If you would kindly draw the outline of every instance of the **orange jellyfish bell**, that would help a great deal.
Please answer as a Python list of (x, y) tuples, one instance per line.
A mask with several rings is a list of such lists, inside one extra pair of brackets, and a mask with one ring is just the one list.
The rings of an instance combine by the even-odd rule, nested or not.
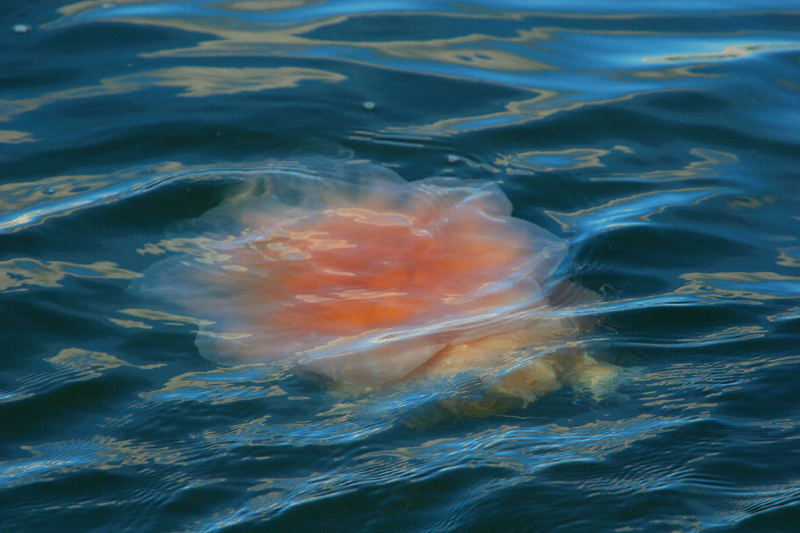
[[(574, 323), (553, 312), (553, 273), (566, 254), (566, 243), (529, 222), (511, 217), (511, 204), (495, 183), (442, 177), (407, 182), (389, 170), (364, 163), (332, 163), (324, 167), (300, 166), (270, 168), (257, 178), (250, 177), (238, 194), (200, 218), (207, 229), (198, 239), (166, 239), (158, 247), (185, 253), (151, 267), (149, 287), (213, 324), (202, 329), (196, 341), (202, 356), (222, 364), (230, 364), (292, 360), (299, 368), (343, 384), (370, 387), (443, 374), (495, 371), (519, 363), (522, 348), (544, 344), (575, 332)], [(506, 376), (500, 387), (519, 397), (532, 379), (541, 381), (542, 369), (527, 366), (525, 376)], [(585, 298), (590, 292), (571, 286), (569, 299)], [(556, 372), (560, 365), (551, 365), (544, 372)]]

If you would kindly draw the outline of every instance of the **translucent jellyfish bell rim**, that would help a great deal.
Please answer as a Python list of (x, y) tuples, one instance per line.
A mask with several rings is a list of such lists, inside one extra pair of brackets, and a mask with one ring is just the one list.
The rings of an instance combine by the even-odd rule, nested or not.
[[(192, 238), (207, 256), (182, 253), (153, 265), (146, 273), (143, 292), (156, 293), (216, 324), (202, 327), (197, 343), (204, 357), (223, 364), (264, 361), (280, 357), (295, 357), (298, 363), (342, 382), (391, 381), (422, 363), (445, 345), (503, 332), (548, 315), (547, 292), (556, 269), (566, 254), (567, 244), (531, 222), (511, 217), (512, 204), (495, 182), (438, 177), (409, 182), (388, 169), (363, 162), (310, 161), (303, 163), (274, 165), (255, 169), (235, 169), (215, 172), (216, 176), (241, 182), (224, 202), (181, 228), (181, 234), (198, 235)], [(457, 312), (423, 320), (361, 331), (351, 335), (308, 335), (304, 339), (299, 331), (271, 331), (272, 324), (296, 304), (266, 299), (262, 302), (247, 293), (262, 282), (276, 284), (276, 271), (291, 281), (292, 276), (272, 267), (292, 265), (266, 261), (257, 269), (247, 262), (258, 255), (244, 250), (269, 237), (276, 227), (295, 229), (291, 224), (311, 224), (313, 230), (315, 217), (322, 220), (344, 205), (369, 208), (380, 214), (391, 208), (410, 218), (425, 218), (425, 230), (438, 231), (457, 245), (471, 245), (469, 231), (481, 235), (481, 247), (496, 242), (499, 255), (517, 253), (514, 246), (532, 250), (506, 271), (504, 277), (465, 295), (465, 303), (491, 297), (490, 291), (510, 293), (505, 304), (464, 315), (460, 307), (452, 306)], [(450, 250), (447, 243), (439, 243), (436, 249), (445, 251), (448, 259), (458, 264), (458, 250)], [(358, 366), (375, 367), (362, 378), (354, 379)], [(341, 367), (351, 365), (351, 377)], [(395, 371), (380, 368), (397, 364)], [(444, 274), (442, 281), (453, 284)], [(517, 287), (523, 294), (512, 295)]]

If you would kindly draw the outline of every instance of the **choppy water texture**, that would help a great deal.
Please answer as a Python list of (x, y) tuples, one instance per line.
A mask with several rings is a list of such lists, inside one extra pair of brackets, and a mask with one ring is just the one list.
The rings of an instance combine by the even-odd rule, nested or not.
[[(4, 531), (641, 531), (790, 532), (800, 523), (799, 351), (800, 341), (800, 113), (800, 11), (791, 1), (707, 2), (402, 2), (89, 0), (74, 3), (14, 2), (2, 9), (0, 41), (0, 314), (0, 529)], [(157, 304), (133, 290), (160, 260), (195, 250), (196, 242), (174, 240), (235, 192), (242, 172), (311, 157), (367, 160), (391, 169), (410, 182), (434, 176), (492, 181), (510, 198), (514, 216), (543, 228), (568, 244), (569, 253), (553, 275), (602, 295), (587, 313), (600, 322), (573, 340), (602, 362), (624, 369), (615, 390), (600, 394), (570, 386), (498, 415), (437, 417), (428, 424), (413, 424), (433, 402), (472, 394), (472, 383), (344, 394), (280, 366), (219, 366), (200, 356), (195, 342), (204, 318)]]

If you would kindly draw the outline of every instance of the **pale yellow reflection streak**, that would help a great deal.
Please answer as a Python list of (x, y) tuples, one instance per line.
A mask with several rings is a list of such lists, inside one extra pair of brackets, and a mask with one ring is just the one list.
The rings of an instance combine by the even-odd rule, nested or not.
[(434, 135), (439, 137), (463, 134), (471, 131), (482, 130), (493, 127), (506, 127), (522, 125), (531, 122), (545, 119), (559, 113), (571, 112), (585, 107), (602, 106), (628, 101), (643, 96), (665, 92), (660, 89), (635, 92), (612, 98), (592, 100), (565, 100), (566, 93), (562, 91), (538, 89), (530, 89), (531, 92), (539, 93), (536, 97), (510, 102), (504, 106), (504, 110), (487, 114), (450, 118), (427, 123), (396, 127), (388, 127), (378, 133), (389, 135), (403, 134), (410, 135)]
[[(788, 283), (800, 288), (800, 277), (789, 276), (770, 272), (716, 272), (712, 273), (687, 273), (680, 276), (686, 283), (674, 291), (672, 295), (696, 295), (701, 297), (728, 300), (737, 300), (752, 303), (759, 303), (764, 300), (779, 299), (791, 297), (785, 290), (777, 291), (773, 293), (756, 291), (756, 288), (763, 284), (767, 289), (773, 283)], [(742, 288), (736, 288), (737, 284)], [(800, 291), (796, 289), (795, 294)]]
[[(661, 182), (678, 181), (682, 181), (701, 176), (709, 172), (710, 168), (715, 166), (734, 165), (739, 162), (739, 158), (735, 154), (718, 150), (696, 147), (689, 150), (690, 154), (700, 159), (690, 162), (681, 168), (656, 170), (647, 172), (627, 173), (618, 173), (614, 174), (614, 178), (629, 176), (639, 179), (650, 180), (657, 180)], [(602, 181), (605, 177), (591, 178), (596, 181)]]
[(121, 268), (116, 263), (109, 261), (101, 261), (85, 264), (57, 261), (42, 261), (30, 258), (17, 258), (0, 262), (0, 292), (24, 291), (32, 287), (60, 287), (62, 279), (68, 276), (83, 278), (123, 279), (133, 279), (142, 276), (135, 272)]
[[(97, 435), (87, 439), (59, 441), (35, 445), (23, 445), (19, 447), (29, 456), (1, 463), (4, 469), (15, 473), (7, 486), (53, 480), (53, 472), (62, 475), (72, 472), (84, 472), (88, 469), (99, 470), (113, 470), (125, 465), (180, 465), (186, 462), (181, 453), (169, 449), (160, 444), (138, 443), (131, 440), (124, 440), (102, 435)], [(118, 506), (119, 502), (109, 496), (110, 499), (99, 498), (93, 500), (93, 506)], [(56, 502), (42, 509), (56, 511), (63, 510), (63, 505)], [(73, 461), (73, 454), (79, 449), (78, 461)]]
[(689, 65), (685, 66), (666, 68), (661, 68), (657, 70), (648, 70), (630, 71), (629, 76), (645, 79), (668, 80), (675, 80), (685, 78), (721, 78), (723, 74), (703, 70), (698, 67), (703, 65)]
[[(71, 17), (90, 10), (94, 10), (100, 8), (105, 4), (109, 4), (108, 0), (83, 0), (60, 7), (56, 10), (63, 16), (58, 22), (66, 18)], [(114, 0), (113, 5), (138, 5), (150, 3), (158, 3), (158, 0)]]
[[(121, 465), (178, 465), (187, 464), (186, 460), (180, 452), (171, 450), (163, 445), (115, 438), (108, 436), (96, 435), (93, 440), (100, 446), (97, 454), (99, 459), (103, 459), (103, 464), (95, 465), (99, 470), (117, 468)], [(214, 480), (205, 480), (205, 483), (210, 483)]]
[(800, 247), (787, 247), (778, 249), (778, 257), (777, 264), (790, 267), (800, 267)]
[[(215, 264), (225, 262), (232, 256), (218, 252), (221, 241), (205, 237), (188, 238), (179, 238), (163, 239), (155, 243), (147, 243), (143, 247), (136, 250), (138, 254), (147, 255), (160, 255), (170, 252), (189, 255), (194, 257), (196, 261), (206, 264)], [(236, 236), (230, 236), (226, 240), (235, 242)]]
[(0, 130), (0, 143), (5, 144), (19, 144), (39, 141), (31, 133), (23, 131), (13, 130)]
[[(471, 41), (466, 38), (461, 38), (457, 44), (461, 47), (449, 48), (455, 40), (433, 40), (420, 43), (397, 42), (391, 43), (380, 43), (384, 46), (372, 46), (387, 55), (403, 59), (426, 60), (473, 67), (488, 70), (508, 72), (534, 72), (548, 70), (553, 70), (557, 68), (540, 61), (502, 50), (491, 45), (487, 45), (482, 47), (466, 48), (462, 43)], [(370, 45), (374, 43), (362, 43), (358, 46)], [(488, 36), (479, 36), (488, 40)]]
[(186, 89), (177, 96), (190, 97), (200, 97), (247, 92), (259, 92), (273, 89), (297, 87), (302, 81), (321, 81), (333, 83), (343, 81), (347, 78), (340, 74), (318, 69), (291, 67), (263, 68), (181, 67), (148, 72), (137, 76), (143, 79), (154, 78), (149, 83), (153, 85), (178, 87)]
[(346, 79), (344, 75), (319, 69), (292, 67), (262, 68), (201, 67), (174, 67), (130, 74), (103, 79), (97, 84), (46, 93), (36, 97), (21, 99), (0, 99), (0, 121), (8, 121), (17, 115), (32, 111), (55, 102), (122, 94), (138, 91), (153, 86), (176, 87), (185, 89), (177, 96), (186, 97), (199, 97), (261, 91), (294, 87), (305, 81), (340, 82)]
[(432, 123), (414, 124), (407, 126), (386, 128), (378, 133), (392, 135), (401, 134), (443, 136), (463, 134), (476, 129), (486, 129), (487, 124), (497, 123), (498, 125), (506, 127), (542, 119), (561, 110), (574, 109), (582, 106), (586, 103), (575, 103), (561, 108), (548, 106), (552, 102), (556, 102), (560, 92), (549, 90), (540, 90), (535, 97), (521, 100), (508, 102), (501, 111), (479, 115), (472, 115), (438, 120)]
[(126, 320), (115, 318), (108, 318), (111, 322), (121, 327), (129, 328), (142, 329), (152, 329), (152, 326), (141, 321), (130, 320)]
[[(625, 205), (638, 203), (649, 198), (655, 198), (666, 195), (693, 195), (692, 205), (697, 205), (720, 194), (712, 187), (698, 187), (696, 188), (683, 188), (661, 191), (655, 191), (627, 196), (615, 199), (600, 205), (572, 212), (560, 212), (547, 210), (546, 214), (559, 224), (564, 231), (571, 231), (574, 227), (573, 220), (594, 217), (603, 212), (616, 209), (621, 210)], [(670, 204), (663, 204), (650, 211), (636, 216), (635, 220), (648, 221), (654, 216), (661, 213), (674, 206)], [(698, 193), (708, 192), (698, 197)]]
[(763, 337), (768, 333), (766, 329), (757, 325), (739, 326), (725, 328), (721, 330), (711, 332), (704, 335), (700, 335), (696, 337), (675, 339), (677, 343), (710, 343), (738, 341), (746, 340)]
[[(288, 10), (321, 3), (325, 0), (230, 0), (220, 3), (219, 9), (227, 9), (237, 11), (264, 12)], [(63, 16), (56, 23), (61, 22), (66, 19), (82, 13), (101, 9), (106, 5), (113, 7), (127, 5), (160, 4), (163, 0), (115, 0), (111, 3), (106, 0), (83, 0), (58, 8), (57, 12)]]
[[(569, 450), (578, 455), (594, 457), (600, 459), (610, 453), (614, 453), (644, 439), (668, 430), (676, 423), (668, 418), (644, 414), (629, 419), (614, 421), (604, 421), (569, 427), (553, 425), (536, 428), (508, 425), (498, 426), (484, 432), (471, 434), (467, 446), (463, 437), (431, 439), (416, 446), (396, 448), (390, 451), (366, 452), (364, 458), (384, 458), (399, 470), (413, 470), (413, 465), (421, 461), (425, 461), (432, 455), (441, 454), (441, 449), (449, 449), (456, 463), (465, 464), (477, 462), (483, 465), (504, 468), (518, 472), (528, 472), (548, 467), (551, 463), (547, 458), (561, 455), (564, 450), (551, 444), (560, 441), (570, 442)], [(529, 439), (531, 444), (522, 448), (512, 444)]]
[(56, 176), (35, 181), (0, 184), (0, 212), (16, 212), (46, 202), (51, 202), (94, 191), (111, 184), (115, 181), (107, 175), (73, 175), (69, 176)]
[(794, 320), (800, 318), (800, 306), (795, 306), (779, 313), (767, 316), (767, 319), (771, 322), (778, 322), (786, 320)]
[(191, 316), (179, 315), (157, 310), (142, 308), (126, 308), (118, 311), (120, 314), (162, 323), (170, 325), (175, 324), (179, 325), (186, 324), (192, 324), (198, 326), (207, 326), (212, 325), (216, 322), (196, 318)]
[(757, 43), (729, 45), (718, 51), (660, 56), (652, 56), (643, 58), (643, 62), (648, 63), (697, 62), (715, 62), (743, 58), (764, 52), (787, 51), (800, 49), (800, 44), (796, 43), (792, 43), (775, 42), (773, 43)]
[(126, 76), (101, 80), (99, 84), (85, 86), (48, 93), (35, 97), (20, 99), (0, 99), (0, 121), (8, 121), (18, 115), (33, 111), (54, 102), (119, 94), (131, 92), (138, 89), (140, 85), (125, 80)]
[(147, 183), (148, 178), (174, 172), (186, 167), (179, 163), (169, 161), (144, 169), (135, 169), (117, 172), (110, 175), (83, 175), (57, 176), (30, 182), (19, 182), (0, 185), (0, 215), (10, 215), (4, 220), (0, 219), (0, 230), (15, 231), (35, 222), (40, 223), (54, 216), (65, 216), (83, 208), (96, 206), (113, 198), (117, 195), (132, 191), (139, 185)]
[[(605, 149), (585, 148), (573, 148), (564, 150), (550, 151), (535, 151), (519, 152), (508, 154), (499, 154), (493, 164), (503, 167), (510, 167), (541, 171), (561, 170), (605, 166), (601, 161), (602, 157), (607, 155), (611, 152)], [(538, 158), (552, 158), (562, 158), (569, 162), (562, 165), (549, 165), (536, 163)]]
[(228, 368), (197, 372), (189, 372), (173, 377), (160, 389), (141, 394), (146, 399), (194, 400), (217, 405), (261, 398), (280, 396), (286, 396), (287, 392), (278, 385), (274, 383), (284, 375), (280, 372), (270, 372), (261, 367), (255, 367), (255, 371), (249, 371), (247, 366)]
[(769, 196), (765, 196), (758, 198), (744, 195), (740, 195), (735, 197), (732, 201), (728, 202), (727, 206), (732, 209), (757, 209), (764, 208), (766, 205), (774, 203), (774, 198)]
[(281, 11), (300, 8), (323, 3), (326, 0), (232, 0), (222, 4), (227, 9), (235, 11), (254, 12), (266, 12)]
[(123, 360), (111, 354), (77, 348), (67, 348), (61, 350), (59, 353), (46, 359), (52, 364), (84, 372), (91, 370), (94, 376), (99, 376), (103, 371), (114, 368), (125, 366), (148, 370), (165, 366), (165, 364), (161, 363), (149, 365), (137, 365)]
[[(502, 49), (494, 44), (503, 42), (516, 43), (549, 38), (549, 33), (538, 29), (517, 32), (517, 37), (501, 38), (487, 34), (473, 33), (450, 38), (420, 41), (406, 40), (364, 41), (341, 41), (310, 38), (306, 36), (318, 30), (342, 24), (353, 18), (366, 19), (382, 14), (362, 14), (355, 15), (342, 15), (297, 25), (275, 27), (253, 22), (238, 20), (234, 24), (224, 19), (189, 18), (119, 18), (120, 22), (157, 26), (163, 26), (190, 32), (212, 34), (216, 39), (201, 42), (190, 48), (166, 50), (144, 55), (142, 57), (211, 56), (224, 56), (235, 54), (279, 55), (286, 52), (290, 46), (293, 50), (321, 46), (345, 46), (371, 50), (388, 57), (417, 60), (440, 61), (498, 71), (523, 72), (534, 72), (556, 68), (541, 61)], [(450, 18), (483, 18), (475, 15), (444, 13), (432, 13), (429, 15)]]

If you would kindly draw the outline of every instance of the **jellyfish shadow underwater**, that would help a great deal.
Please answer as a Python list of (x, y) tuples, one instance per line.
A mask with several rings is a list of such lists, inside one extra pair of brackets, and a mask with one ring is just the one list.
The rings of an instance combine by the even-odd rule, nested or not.
[(299, 376), (316, 378), (335, 394), (362, 394), (402, 387), (419, 387), (456, 376), (469, 376), (470, 392), (437, 399), (435, 416), (487, 416), (523, 406), (566, 385), (599, 396), (612, 389), (621, 368), (589, 355), (580, 339), (597, 323), (589, 309), (600, 300), (595, 293), (555, 274), (567, 254), (567, 243), (534, 224), (511, 216), (512, 204), (495, 182), (436, 177), (409, 182), (387, 168), (365, 162), (315, 160), (219, 173), (237, 183), (226, 200), (151, 247), (170, 256), (153, 263), (136, 284), (136, 292), (199, 318), (196, 344), (202, 357), (221, 365), (288, 364)]

